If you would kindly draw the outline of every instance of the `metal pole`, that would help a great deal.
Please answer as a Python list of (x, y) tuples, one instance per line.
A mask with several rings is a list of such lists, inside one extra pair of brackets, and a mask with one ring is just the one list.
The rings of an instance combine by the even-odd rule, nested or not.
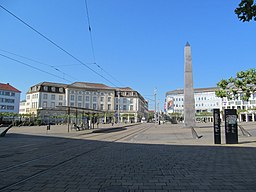
[(118, 125), (120, 122), (120, 91), (116, 92), (118, 93)]
[(68, 107), (68, 120), (67, 118), (68, 124), (68, 133), (70, 130), (70, 107)]
[(154, 93), (154, 100), (155, 104), (154, 109), (154, 114), (155, 126), (156, 128), (156, 121), (157, 117), (156, 110), (156, 91), (157, 91), (155, 88)]
[(159, 107), (160, 100), (158, 100), (158, 113), (157, 111), (158, 117), (158, 124), (160, 124), (160, 105)]

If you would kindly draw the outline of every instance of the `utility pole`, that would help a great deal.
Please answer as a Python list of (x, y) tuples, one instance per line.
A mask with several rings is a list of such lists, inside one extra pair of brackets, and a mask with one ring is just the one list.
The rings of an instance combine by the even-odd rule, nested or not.
[(156, 126), (157, 112), (156, 111), (156, 98), (157, 90), (155, 87), (154, 94), (154, 99), (155, 105), (154, 110), (154, 114), (155, 128)]
[(157, 119), (159, 120), (157, 121), (159, 125), (160, 123), (160, 108), (159, 103), (160, 105), (160, 100), (158, 100), (158, 105), (157, 103), (158, 107), (157, 105), (158, 110), (157, 115), (158, 118)]
[(118, 93), (118, 125), (120, 122), (120, 91), (116, 92)]

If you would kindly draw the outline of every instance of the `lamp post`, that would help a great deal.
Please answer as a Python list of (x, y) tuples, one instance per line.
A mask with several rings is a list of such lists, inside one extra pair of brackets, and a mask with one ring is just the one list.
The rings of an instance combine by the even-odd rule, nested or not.
[(156, 94), (157, 90), (155, 88), (154, 93), (154, 99), (155, 103), (154, 110), (154, 114), (155, 128), (156, 126), (157, 121), (156, 123), (157, 117), (156, 104)]
[(120, 91), (117, 92), (118, 96), (118, 125), (120, 122)]

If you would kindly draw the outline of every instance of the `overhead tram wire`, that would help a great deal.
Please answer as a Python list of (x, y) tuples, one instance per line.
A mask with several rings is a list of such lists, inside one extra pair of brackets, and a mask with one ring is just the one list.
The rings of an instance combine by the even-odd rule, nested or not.
[(94, 46), (92, 35), (92, 29), (90, 19), (88, 5), (87, 0), (84, 0), (85, 4), (86, 13), (88, 24), (88, 28), (90, 36), (90, 39), (92, 52), (94, 64), (101, 70), (104, 72), (110, 77), (117, 82), (122, 85), (122, 83), (114, 77), (100, 66), (96, 61), (95, 51)]
[(18, 54), (14, 53), (4, 50), (0, 49), (0, 51), (16, 56), (22, 58), (33, 62), (36, 63), (43, 65), (48, 66), (52, 68), (60, 73), (61, 73), (66, 76), (68, 76), (73, 79), (77, 79), (75, 78), (70, 75), (69, 75), (56, 67), (56, 66), (51, 65), (47, 64), (44, 63), (30, 58), (23, 56), (22, 56)]
[(88, 24), (89, 28), (88, 26), (90, 36), (91, 46), (93, 57), (94, 62), (96, 65), (96, 59), (95, 54), (93, 41), (92, 34), (91, 26), (90, 21), (89, 12), (88, 7), (87, 0), (84, 1), (85, 3), (86, 12)]
[(80, 63), (87, 68), (96, 74), (101, 77), (108, 82), (114, 86), (118, 86), (111, 81), (93, 69), (79, 59), (63, 48), (56, 43), (54, 41), (47, 37), (43, 34), (27, 23), (13, 13), (11, 12), (1, 5), (0, 4), (0, 8), (1, 8), (12, 16), (14, 17), (29, 28), (33, 31), (35, 32), (48, 41), (56, 47), (71, 57), (75, 60)]
[(6, 55), (0, 53), (0, 57), (1, 56), (5, 58), (16, 62), (29, 67), (39, 71), (47, 74), (58, 78), (66, 81), (71, 83), (72, 81), (69, 80), (54, 74), (41, 69), (33, 66), (31, 65), (18, 60), (10, 57)]

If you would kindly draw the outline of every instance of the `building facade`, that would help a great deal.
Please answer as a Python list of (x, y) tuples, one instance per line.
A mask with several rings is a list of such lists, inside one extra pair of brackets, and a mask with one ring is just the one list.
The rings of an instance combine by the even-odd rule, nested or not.
[(138, 122), (143, 117), (147, 117), (148, 111), (148, 104), (146, 100), (136, 91), (129, 88), (118, 88), (110, 87), (106, 85), (97, 83), (77, 82), (70, 84), (62, 84), (56, 83), (44, 82), (38, 84), (31, 87), (30, 88), (26, 95), (25, 113), (32, 114), (36, 116), (40, 114), (40, 111), (42, 111), (68, 107), (71, 108), (89, 111), (96, 111), (99, 113), (106, 113), (105, 117), (102, 121), (107, 123), (107, 116), (113, 116), (110, 118), (113, 122), (113, 118), (122, 122), (126, 121), (133, 122)]
[[(194, 90), (196, 121), (202, 121), (213, 122), (212, 111), (216, 108), (221, 110), (223, 116), (225, 109), (237, 109), (238, 113), (238, 117), (239, 121), (256, 121), (256, 93), (251, 95), (249, 101), (242, 101), (240, 97), (235, 100), (229, 100), (226, 98), (220, 98), (215, 95), (215, 90), (216, 92), (217, 87), (210, 88), (199, 88)], [(184, 96), (182, 88), (177, 90), (167, 92), (166, 95), (165, 111), (169, 114), (179, 114), (182, 116), (184, 112), (183, 107), (184, 107), (183, 102)]]
[(6, 84), (0, 83), (0, 112), (6, 112), (15, 113), (19, 113), (20, 99), (20, 94), (21, 92), (19, 90), (12, 86), (8, 83)]

